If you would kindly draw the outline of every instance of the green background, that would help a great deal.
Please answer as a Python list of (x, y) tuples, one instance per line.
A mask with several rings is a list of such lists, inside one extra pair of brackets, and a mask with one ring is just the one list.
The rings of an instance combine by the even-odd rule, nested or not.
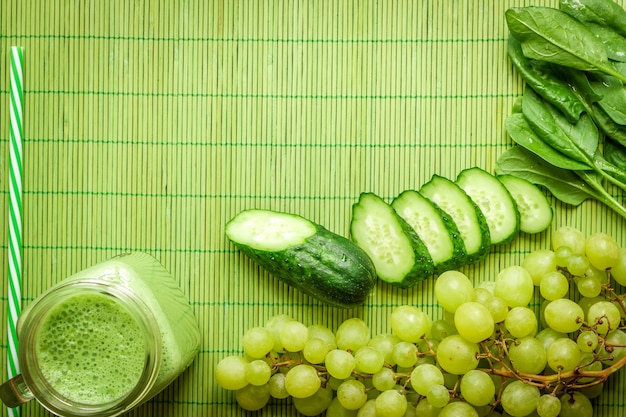
[[(409, 290), (398, 290), (379, 283), (364, 307), (352, 310), (331, 309), (278, 282), (239, 254), (224, 236), (224, 223), (242, 209), (257, 207), (293, 212), (309, 218), (347, 237), (352, 204), (367, 190), (390, 200), (404, 190), (417, 188), (436, 173), (453, 179), (463, 168), (478, 166), (492, 172), (498, 155), (511, 145), (502, 125), (523, 85), (506, 57), (506, 8), (531, 4), (557, 7), (557, 1), (402, 0), (398, 1), (66, 1), (8, 0), (0, 3), (0, 214), (0, 235), (7, 237), (9, 105), (9, 47), (24, 46), (24, 170), (23, 297), (24, 307), (46, 288), (75, 272), (125, 251), (145, 251), (157, 257), (175, 276), (194, 307), (203, 332), (201, 353), (190, 369), (156, 398), (129, 414), (137, 416), (242, 416), (232, 394), (217, 387), (212, 376), (215, 363), (225, 355), (240, 353), (242, 332), (281, 312), (310, 324), (321, 323), (334, 328), (346, 317), (362, 317), (376, 334), (389, 330), (387, 319), (393, 306), (414, 303), (440, 318), (430, 279)], [(604, 230), (625, 246), (624, 221), (598, 203), (586, 201), (581, 207), (567, 207), (555, 201), (555, 227), (572, 224), (587, 233)], [(550, 231), (536, 236), (522, 236), (511, 244), (494, 248), (486, 260), (462, 270), (476, 282), (493, 278), (502, 267), (519, 263), (531, 249), (549, 247)], [(598, 400), (597, 416), (617, 416), (624, 411), (624, 373), (607, 384), (606, 394)], [(296, 416), (289, 402), (275, 401), (258, 415)], [(39, 416), (47, 414), (33, 401), (22, 408), (23, 415)], [(7, 288), (1, 290), (2, 320), (6, 323)], [(3, 331), (0, 352), (5, 369), (6, 335)], [(2, 256), (1, 280), (7, 282), (6, 254)], [(6, 237), (0, 248), (7, 251)]]

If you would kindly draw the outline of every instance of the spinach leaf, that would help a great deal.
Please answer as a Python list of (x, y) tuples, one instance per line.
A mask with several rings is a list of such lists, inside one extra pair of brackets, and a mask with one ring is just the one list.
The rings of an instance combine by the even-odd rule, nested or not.
[(626, 77), (619, 73), (615, 69), (609, 62), (604, 45), (586, 26), (571, 16), (560, 10), (548, 7), (530, 7), (512, 8), (505, 12), (508, 27), (513, 36), (520, 41), (524, 55), (529, 58), (553, 63), (584, 71), (596, 71), (615, 76), (626, 82)]
[(598, 104), (616, 124), (626, 125), (626, 91), (622, 82), (613, 77), (598, 74), (593, 81), (590, 81), (590, 84), (593, 89), (598, 95), (602, 96), (602, 99), (598, 101)]
[(620, 62), (626, 62), (626, 38), (625, 38), (613, 30), (605, 26), (594, 23), (587, 23), (586, 25), (591, 31), (605, 46), (608, 58)]
[(511, 61), (526, 83), (533, 88), (533, 90), (565, 114), (570, 121), (578, 120), (581, 113), (585, 110), (584, 106), (571, 90), (569, 85), (562, 79), (557, 76), (550, 65), (544, 65), (539, 61), (531, 61), (524, 56), (520, 42), (512, 36), (509, 35), (507, 51)]
[(560, 6), (563, 11), (583, 22), (591, 22), (610, 27), (622, 35), (626, 37), (626, 11), (616, 3), (610, 0), (561, 0)]
[(594, 121), (606, 136), (611, 138), (622, 145), (626, 147), (626, 126), (615, 123), (598, 104), (593, 104), (591, 113)]
[(609, 139), (604, 141), (604, 155), (607, 160), (608, 161), (622, 170), (626, 171), (626, 147), (623, 146)]

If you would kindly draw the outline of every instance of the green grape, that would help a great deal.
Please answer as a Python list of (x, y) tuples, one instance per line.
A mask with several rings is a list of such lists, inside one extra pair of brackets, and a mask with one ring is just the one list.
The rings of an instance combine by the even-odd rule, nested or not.
[(360, 348), (367, 345), (370, 340), (370, 330), (366, 323), (361, 318), (351, 318), (342, 322), (335, 332), (336, 341), (338, 349), (348, 350), (355, 352)]
[(553, 329), (559, 332), (566, 333), (574, 332), (580, 328), (584, 319), (584, 313), (582, 308), (578, 304), (571, 300), (567, 299), (558, 299), (549, 302), (546, 306), (544, 312), (544, 317), (548, 326)]
[(356, 410), (362, 407), (368, 399), (365, 391), (365, 387), (363, 383), (357, 380), (350, 379), (343, 382), (337, 389), (337, 397), (343, 407), (349, 410)]
[(626, 248), (620, 248), (618, 260), (611, 270), (611, 276), (615, 282), (623, 286), (626, 286)]
[(509, 309), (507, 304), (502, 298), (494, 296), (489, 300), (485, 306), (490, 312), (495, 323), (499, 323), (505, 320), (507, 315), (508, 315)]
[(280, 372), (276, 372), (278, 373), (273, 374), (270, 379), (268, 383), (269, 391), (270, 394), (273, 398), (282, 399), (288, 398), (290, 395), (287, 391), (285, 387), (285, 374)]
[(607, 346), (614, 345), (612, 348), (612, 352), (608, 352), (604, 348), (600, 353), (600, 357), (607, 360), (604, 362), (608, 365), (611, 365), (620, 360), (626, 356), (626, 335), (625, 331), (619, 330), (614, 330), (609, 333), (605, 338)]
[(585, 297), (581, 297), (578, 301), (578, 303), (583, 310), (585, 314), (585, 318), (586, 317), (588, 316), (589, 308), (594, 304), (601, 301), (606, 301), (606, 299), (602, 296), (598, 296), (591, 298)]
[(238, 390), (248, 385), (245, 373), (248, 362), (246, 359), (240, 356), (227, 356), (219, 361), (214, 372), (214, 376), (218, 384), (223, 388), (229, 390)]
[(534, 374), (540, 374), (546, 366), (547, 362), (547, 353), (541, 341), (533, 337), (525, 337), (515, 341), (509, 348), (509, 356), (515, 369), (521, 373)]
[(543, 276), (540, 285), (540, 293), (545, 299), (550, 301), (562, 298), (568, 293), (569, 287), (569, 282), (565, 275), (558, 271), (552, 271)]
[(582, 296), (592, 298), (598, 296), (601, 292), (602, 288), (602, 284), (599, 280), (594, 277), (585, 276), (580, 278), (576, 284), (578, 291)]
[(393, 360), (398, 366), (407, 368), (412, 366), (416, 363), (418, 350), (416, 345), (412, 343), (401, 341), (394, 346), (393, 355)]
[(491, 336), (494, 330), (494, 320), (489, 310), (481, 304), (476, 302), (467, 302), (460, 305), (455, 312), (454, 321), (455, 327), (460, 335), (470, 342), (477, 343), (482, 341)]
[(573, 253), (572, 249), (568, 246), (560, 246), (560, 247), (554, 250), (555, 254), (555, 259), (557, 266), (562, 268), (566, 268), (570, 257), (574, 254)]
[(407, 342), (416, 343), (425, 335), (430, 331), (431, 321), (429, 316), (415, 306), (404, 305), (394, 308), (390, 317), (390, 325), (392, 332), (398, 336), (402, 340)]
[(384, 364), (384, 357), (382, 353), (374, 348), (370, 346), (364, 346), (357, 351), (354, 355), (355, 359), (355, 369), (359, 372), (370, 374), (374, 374), (382, 368)]
[(593, 408), (590, 400), (580, 392), (574, 391), (573, 392), (562, 395), (560, 399), (561, 405), (561, 409), (559, 417), (593, 417)]
[(477, 356), (479, 352), (479, 348), (477, 344), (469, 342), (459, 335), (451, 335), (442, 340), (439, 344), (436, 354), (437, 361), (443, 370), (451, 374), (458, 375), (464, 374), (478, 366), (478, 361)]
[(430, 403), (435, 407), (441, 408), (448, 404), (450, 398), (450, 394), (448, 390), (444, 385), (437, 384), (430, 387), (427, 393), (426, 397), (429, 403)]
[(576, 341), (579, 348), (582, 352), (593, 352), (597, 348), (598, 344), (598, 338), (597, 334), (593, 331), (588, 330), (580, 333)]
[(439, 319), (432, 322), (429, 338), (430, 342), (439, 341), (448, 336), (453, 334), (457, 334), (458, 332), (454, 326), (454, 325), (445, 320)]
[(330, 350), (329, 346), (327, 342), (321, 339), (317, 338), (309, 338), (305, 344), (302, 351), (304, 358), (310, 363), (314, 364), (318, 364), (323, 363), (327, 354)]
[(329, 388), (319, 388), (312, 396), (301, 398), (293, 397), (293, 404), (296, 410), (301, 414), (305, 416), (317, 416), (326, 411), (333, 399), (333, 390)]
[(280, 342), (284, 349), (290, 352), (299, 352), (303, 349), (309, 337), (308, 332), (308, 327), (298, 321), (293, 320), (285, 323), (282, 327), (279, 334)]
[(435, 282), (435, 296), (438, 302), (444, 309), (450, 313), (454, 313), (459, 306), (464, 303), (475, 299), (475, 295), (473, 285), (466, 275), (458, 271), (451, 270), (445, 272), (440, 275)]
[(345, 379), (349, 377), (354, 369), (356, 361), (352, 354), (342, 349), (336, 349), (328, 352), (325, 361), (326, 369), (331, 376), (338, 379)]
[(585, 253), (585, 242), (586, 240), (584, 234), (576, 228), (569, 226), (561, 226), (552, 233), (552, 248), (554, 251), (563, 246), (569, 247), (573, 254), (579, 254), (581, 255)]
[(321, 380), (316, 370), (313, 366), (306, 364), (300, 364), (291, 368), (287, 373), (285, 379), (285, 388), (290, 395), (295, 398), (304, 398), (312, 396), (321, 387)]
[(576, 276), (580, 276), (584, 275), (587, 270), (589, 269), (590, 265), (588, 259), (585, 255), (577, 254), (572, 254), (568, 260), (566, 268), (571, 274)]
[(385, 362), (394, 366), (395, 362), (393, 360), (393, 351), (394, 347), (397, 343), (401, 341), (399, 337), (390, 333), (382, 333), (376, 335), (372, 337), (368, 345), (372, 347), (382, 353), (384, 357)]
[(326, 326), (319, 324), (314, 324), (309, 326), (309, 338), (311, 339), (315, 338), (323, 340), (328, 344), (328, 350), (336, 349), (337, 347), (335, 336), (334, 332)]
[(368, 399), (368, 400), (364, 405), (364, 406), (359, 409), (356, 415), (356, 417), (376, 417), (376, 403), (375, 399)]
[(568, 338), (561, 338), (556, 340), (552, 343), (547, 351), (547, 359), (548, 365), (554, 372), (568, 372), (573, 370), (580, 364), (581, 352), (576, 342)]
[(561, 409), (561, 404), (560, 400), (556, 397), (548, 394), (540, 395), (537, 405), (537, 414), (541, 417), (558, 417)]
[(396, 386), (396, 377), (394, 372), (391, 368), (383, 367), (377, 372), (372, 375), (372, 382), (374, 387), (379, 391), (384, 391), (392, 389)]
[(415, 415), (421, 417), (438, 417), (441, 409), (434, 406), (430, 404), (426, 398), (425, 398), (418, 402), (415, 411)]
[(463, 397), (468, 403), (474, 406), (483, 406), (492, 402), (494, 398), (496, 389), (493, 380), (489, 375), (482, 371), (476, 370), (471, 370), (462, 376), (460, 383), (460, 390)]
[(252, 327), (243, 334), (242, 341), (242, 346), (246, 354), (251, 358), (257, 359), (265, 357), (274, 347), (274, 339), (271, 332), (266, 327)]
[[(348, 410), (343, 407), (335, 396), (332, 400), (326, 410), (325, 417), (358, 417), (358, 410)], [(374, 415), (368, 415), (364, 414), (363, 417), (374, 417)]]
[(444, 377), (442, 372), (437, 366), (429, 364), (423, 364), (415, 367), (410, 376), (410, 384), (417, 393), (423, 396), (427, 395), (430, 387), (434, 385), (444, 385)]
[(502, 391), (501, 400), (501, 404), (505, 412), (514, 417), (523, 417), (528, 415), (535, 411), (537, 407), (538, 401), (541, 395), (539, 389), (535, 386), (527, 384), (519, 380), (516, 380), (507, 385)]
[(591, 325), (597, 324), (596, 330), (599, 335), (606, 335), (609, 331), (617, 329), (619, 327), (621, 320), (621, 314), (616, 305), (608, 301), (600, 301), (591, 305), (587, 313), (587, 322)]
[(248, 382), (249, 383), (257, 386), (266, 384), (269, 380), (271, 376), (272, 371), (270, 365), (265, 361), (261, 359), (256, 359), (246, 364), (245, 371), (245, 377)]
[(558, 339), (567, 337), (566, 333), (558, 332), (550, 328), (544, 328), (534, 337), (539, 341), (540, 341), (547, 353), (548, 349), (553, 342)]
[(528, 305), (532, 298), (534, 293), (534, 285), (533, 280), (529, 272), (521, 266), (514, 265), (505, 268), (498, 273), (495, 280), (495, 291), (494, 295), (502, 299), (511, 307), (524, 306)]
[(268, 388), (267, 384), (258, 386), (252, 385), (248, 385), (236, 391), (235, 392), (235, 399), (239, 406), (245, 410), (250, 411), (256, 411), (262, 409), (268, 402), (270, 398), (269, 388)]
[(482, 287), (477, 287), (479, 288), (475, 288), (474, 293), (475, 297), (473, 301), (474, 301), (483, 305), (484, 305), (494, 296), (492, 292), (486, 288)]
[(441, 410), (438, 417), (479, 417), (478, 412), (469, 404), (464, 402), (458, 401), (448, 403), (445, 407), (444, 406)]
[(532, 252), (525, 257), (521, 266), (529, 272), (533, 280), (534, 286), (539, 286), (542, 279), (546, 274), (557, 271), (556, 257), (554, 252), (548, 249), (539, 249)]
[(280, 314), (271, 317), (266, 323), (265, 327), (269, 330), (273, 337), (274, 341), (274, 346), (272, 350), (279, 352), (285, 351), (280, 339), (280, 334), (281, 330), (285, 323), (289, 322), (294, 320), (289, 316), (284, 314)]
[(613, 267), (618, 263), (620, 254), (620, 248), (617, 242), (610, 235), (603, 233), (595, 233), (588, 237), (585, 243), (585, 253), (591, 265), (600, 270), (605, 270)]
[(403, 394), (395, 390), (390, 390), (380, 393), (375, 400), (375, 405), (376, 417), (403, 417), (407, 407), (407, 399)]
[(505, 327), (514, 338), (522, 338), (533, 334), (537, 329), (537, 319), (535, 313), (530, 308), (524, 307), (513, 307), (508, 313), (504, 322)]
[(478, 288), (480, 288), (486, 290), (493, 295), (494, 294), (495, 286), (495, 281), (483, 281), (479, 283)]

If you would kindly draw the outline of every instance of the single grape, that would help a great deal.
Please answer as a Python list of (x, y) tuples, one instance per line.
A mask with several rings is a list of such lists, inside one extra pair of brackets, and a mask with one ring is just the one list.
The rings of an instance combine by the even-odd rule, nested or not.
[(514, 265), (505, 268), (498, 273), (495, 280), (495, 291), (494, 295), (504, 300), (510, 307), (523, 306), (528, 305), (532, 298), (534, 293), (534, 285), (533, 280), (529, 272), (521, 266)]
[(556, 257), (554, 252), (548, 249), (539, 249), (532, 252), (525, 257), (522, 263), (522, 267), (526, 269), (530, 274), (533, 280), (534, 286), (539, 286), (542, 279), (546, 274), (557, 271)]
[(481, 304), (476, 302), (468, 302), (459, 306), (455, 312), (454, 321), (455, 326), (459, 334), (469, 341), (474, 343), (478, 343), (486, 339), (491, 336), (494, 330), (494, 320), (489, 310)]
[(552, 233), (552, 248), (554, 251), (563, 246), (569, 247), (573, 254), (585, 254), (585, 242), (586, 240), (584, 234), (579, 230), (570, 226), (561, 226)]
[(283, 314), (279, 314), (274, 316), (273, 316), (266, 322), (265, 326), (271, 333), (273, 337), (274, 341), (274, 346), (272, 350), (279, 352), (285, 351), (280, 339), (280, 334), (281, 330), (285, 323), (289, 322), (294, 320), (290, 316)]
[(326, 368), (329, 374), (335, 378), (342, 380), (349, 377), (354, 369), (356, 362), (356, 360), (351, 353), (341, 349), (335, 349), (328, 352), (325, 361)]
[(285, 323), (280, 330), (279, 336), (280, 342), (284, 349), (290, 352), (299, 352), (303, 349), (309, 337), (308, 331), (308, 327), (298, 321), (293, 320)]
[(558, 271), (553, 271), (543, 276), (540, 285), (540, 292), (542, 296), (547, 300), (555, 300), (563, 297), (568, 293), (569, 287), (569, 282), (565, 275)]
[(273, 374), (270, 379), (268, 383), (269, 393), (273, 398), (282, 399), (288, 398), (290, 395), (287, 391), (285, 387), (285, 374), (280, 372), (276, 372), (278, 373)]
[(602, 284), (599, 280), (594, 277), (584, 276), (579, 279), (576, 284), (578, 291), (582, 296), (592, 298), (598, 296), (601, 292), (602, 288)]
[(504, 322), (505, 327), (514, 338), (522, 338), (533, 334), (537, 329), (538, 323), (534, 311), (527, 307), (513, 307), (508, 313)]
[(339, 386), (337, 390), (337, 396), (343, 407), (349, 410), (356, 410), (362, 407), (368, 399), (365, 391), (365, 387), (363, 383), (357, 380), (352, 379), (348, 379)]
[(265, 357), (274, 347), (274, 339), (271, 332), (267, 328), (258, 326), (259, 327), (252, 327), (245, 332), (242, 338), (242, 346), (245, 352), (250, 358), (257, 359)]
[(302, 351), (304, 358), (310, 363), (315, 364), (319, 364), (324, 362), (327, 353), (331, 350), (327, 342), (321, 339), (317, 338), (309, 338), (305, 344)]
[(535, 374), (540, 374), (546, 366), (547, 362), (547, 353), (541, 341), (533, 337), (525, 337), (515, 341), (509, 348), (509, 356), (515, 369), (522, 373)]
[(494, 398), (496, 389), (493, 380), (489, 375), (482, 371), (476, 370), (471, 370), (462, 376), (460, 383), (460, 390), (463, 397), (468, 403), (474, 406), (483, 406), (492, 402)]
[(395, 335), (390, 333), (382, 333), (377, 335), (373, 336), (368, 344), (368, 346), (372, 347), (382, 353), (386, 363), (393, 365), (396, 363), (393, 360), (393, 352), (394, 346), (402, 340)]
[(479, 348), (477, 344), (469, 342), (459, 335), (451, 335), (442, 340), (439, 344), (436, 354), (437, 361), (441, 368), (450, 374), (459, 375), (464, 374), (478, 366), (478, 360), (477, 356), (479, 352)]
[(401, 341), (394, 346), (393, 355), (393, 359), (396, 364), (401, 367), (410, 367), (414, 365), (417, 360), (417, 347), (415, 344), (403, 341)]
[(571, 274), (576, 276), (580, 276), (584, 275), (587, 270), (591, 266), (586, 255), (578, 254), (572, 254), (568, 260), (566, 267)]
[(285, 388), (290, 395), (295, 398), (304, 398), (312, 396), (321, 387), (321, 380), (316, 370), (313, 366), (306, 364), (300, 364), (291, 368), (287, 373), (285, 379)]
[(623, 286), (626, 286), (626, 248), (620, 248), (618, 260), (611, 270), (611, 276), (614, 280), (614, 281)]
[(593, 417), (593, 408), (590, 400), (580, 392), (574, 391), (573, 392), (562, 395), (560, 399), (561, 405), (561, 409), (559, 417)]
[(598, 338), (597, 334), (593, 331), (588, 330), (580, 333), (576, 341), (579, 348), (582, 352), (593, 352), (598, 345)]
[(472, 283), (466, 275), (458, 271), (451, 270), (445, 272), (440, 275), (435, 282), (435, 296), (439, 304), (448, 312), (454, 313), (459, 306), (464, 303), (475, 299), (474, 289)]
[(396, 377), (394, 372), (391, 368), (383, 367), (377, 372), (372, 375), (372, 383), (374, 387), (379, 391), (384, 391), (392, 389), (396, 386)]
[(337, 347), (335, 336), (334, 332), (327, 327), (321, 324), (314, 324), (309, 326), (309, 338), (311, 339), (315, 338), (323, 340), (329, 345), (329, 350), (336, 349)]
[(355, 359), (355, 369), (359, 372), (370, 374), (374, 374), (382, 368), (384, 364), (384, 357), (382, 353), (374, 348), (370, 346), (365, 346), (356, 351), (354, 355)]
[(500, 297), (494, 296), (487, 302), (485, 306), (490, 312), (495, 323), (499, 323), (505, 320), (508, 314), (509, 308), (506, 302)]
[(441, 409), (433, 406), (430, 402), (425, 398), (418, 402), (415, 411), (415, 415), (421, 417), (438, 417)]
[(390, 325), (392, 332), (398, 336), (402, 340), (407, 342), (416, 343), (425, 335), (429, 332), (431, 324), (430, 317), (417, 307), (406, 305), (395, 307), (393, 310), (390, 317)]
[(566, 268), (570, 257), (574, 254), (573, 253), (572, 249), (568, 246), (560, 246), (560, 247), (554, 250), (555, 255), (555, 259), (557, 266), (562, 268)]
[(582, 308), (575, 302), (564, 298), (551, 301), (546, 305), (544, 312), (544, 317), (548, 326), (553, 329), (559, 332), (566, 333), (574, 332), (580, 328), (584, 319), (584, 313)]
[[(376, 417), (376, 403), (375, 398), (370, 398), (364, 405), (364, 406), (359, 409), (356, 415), (356, 417)], [(338, 415), (337, 417), (348, 417), (342, 414), (341, 416)]]
[(246, 368), (248, 361), (244, 358), (240, 356), (232, 356), (228, 356), (220, 360), (217, 365), (214, 374), (217, 383), (223, 388), (229, 390), (238, 390), (249, 384), (246, 378)]
[(433, 321), (431, 326), (430, 335), (430, 341), (440, 341), (444, 338), (450, 335), (459, 333), (454, 326), (454, 325), (442, 319)]
[(270, 365), (264, 360), (260, 359), (256, 359), (246, 364), (245, 373), (246, 380), (251, 384), (257, 386), (266, 384), (269, 380), (271, 376), (272, 371)]
[(363, 346), (367, 345), (370, 340), (370, 330), (366, 323), (361, 318), (351, 318), (342, 322), (335, 332), (336, 342), (339, 349), (348, 350), (355, 352)]
[(458, 401), (448, 403), (445, 407), (444, 406), (441, 410), (438, 417), (479, 417), (477, 411), (469, 404), (464, 402)]
[(567, 337), (566, 333), (558, 332), (548, 327), (541, 330), (535, 337), (539, 341), (540, 341), (547, 353), (548, 349), (553, 342), (558, 339)]
[(561, 409), (561, 404), (560, 399), (556, 397), (548, 394), (543, 394), (539, 399), (537, 405), (537, 414), (541, 417), (558, 417)]
[(479, 288), (475, 288), (474, 293), (475, 296), (473, 301), (481, 304), (484, 305), (494, 296), (492, 292), (486, 288), (482, 287), (477, 287)]
[(403, 417), (407, 407), (407, 399), (403, 394), (395, 390), (389, 390), (381, 393), (375, 400), (376, 417)]
[(568, 338), (561, 338), (556, 340), (552, 343), (547, 351), (547, 359), (548, 365), (554, 372), (566, 372), (574, 370), (580, 363), (581, 352), (576, 342)]
[(587, 322), (591, 325), (597, 324), (596, 330), (599, 335), (606, 335), (609, 331), (617, 329), (619, 327), (621, 320), (621, 315), (619, 310), (616, 305), (608, 301), (600, 301), (591, 305), (587, 313)]
[(618, 361), (622, 359), (626, 356), (626, 334), (623, 330), (614, 330), (609, 333), (605, 338), (607, 346), (611, 352), (607, 352), (606, 348), (600, 352), (600, 357), (605, 360), (605, 365), (611, 365)]
[(333, 399), (333, 390), (327, 387), (318, 389), (312, 396), (301, 398), (294, 397), (292, 401), (295, 408), (299, 413), (305, 416), (317, 416), (326, 411)]
[(605, 270), (613, 267), (618, 263), (619, 259), (620, 247), (613, 237), (604, 233), (595, 233), (588, 237), (585, 243), (585, 253), (591, 264), (598, 269)]
[(515, 380), (507, 385), (502, 392), (501, 399), (501, 404), (504, 410), (513, 417), (524, 417), (536, 410), (540, 396), (540, 390), (535, 386), (527, 384), (519, 380)]
[(423, 364), (415, 367), (410, 376), (410, 381), (411, 385), (416, 392), (422, 396), (426, 396), (430, 387), (434, 385), (444, 385), (444, 377), (442, 372), (437, 366), (429, 364)]
[(429, 403), (430, 403), (435, 407), (441, 408), (448, 404), (450, 398), (450, 394), (448, 390), (445, 386), (440, 384), (437, 384), (430, 387), (426, 397)]
[(248, 385), (236, 391), (235, 392), (235, 399), (240, 407), (248, 411), (256, 411), (262, 409), (268, 402), (270, 398), (269, 387), (265, 384), (260, 386)]

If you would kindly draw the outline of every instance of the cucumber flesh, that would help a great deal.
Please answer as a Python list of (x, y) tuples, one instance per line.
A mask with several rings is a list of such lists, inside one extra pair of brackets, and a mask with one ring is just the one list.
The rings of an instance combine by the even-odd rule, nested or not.
[(352, 240), (366, 252), (373, 261), (378, 277), (389, 284), (405, 288), (413, 286), (418, 282), (431, 276), (434, 272), (433, 261), (424, 244), (406, 222), (397, 214), (393, 208), (378, 196), (372, 193), (362, 193), (358, 201), (353, 207), (350, 229)]
[(503, 244), (511, 242), (517, 235), (519, 231), (520, 215), (516, 204), (509, 191), (498, 178), (482, 169), (477, 167), (473, 167), (461, 171), (456, 179), (456, 183), (462, 188), (481, 210), (485, 217), (489, 227), (491, 243), (493, 245)]
[(453, 219), (458, 228), (466, 249), (468, 264), (479, 260), (486, 256), (490, 249), (491, 239), (489, 233), (489, 228), (483, 213), (468, 195), (456, 184), (452, 181), (444, 177), (434, 174), (430, 181), (422, 186), (419, 191), (422, 195), (431, 200)]
[(520, 231), (530, 234), (538, 233), (547, 229), (553, 221), (553, 209), (545, 194), (535, 185), (529, 181), (509, 174), (504, 174), (497, 177), (509, 191), (517, 206), (520, 214)]
[(415, 190), (405, 190), (392, 202), (392, 206), (396, 211), (414, 230), (424, 243), (432, 257), (436, 275), (448, 270), (457, 269), (466, 263), (466, 256), (465, 247), (458, 228), (452, 219), (435, 204)]

